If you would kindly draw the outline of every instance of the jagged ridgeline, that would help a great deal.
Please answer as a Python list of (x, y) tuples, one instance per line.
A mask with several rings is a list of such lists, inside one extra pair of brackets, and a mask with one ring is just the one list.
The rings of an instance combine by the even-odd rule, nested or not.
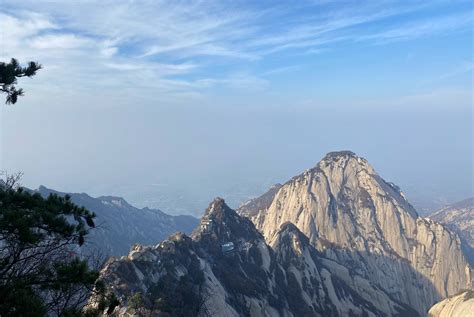
[[(430, 306), (440, 299), (471, 287), (470, 269), (463, 257), (458, 237), (435, 222), (420, 218), (397, 187), (381, 179), (365, 160), (350, 152), (338, 152), (329, 154), (314, 168), (280, 186), (273, 187), (269, 193), (243, 205), (237, 212), (230, 209), (220, 197), (211, 203), (191, 237), (179, 232), (155, 246), (134, 246), (127, 257), (110, 259), (101, 273), (110, 292), (115, 293), (122, 303), (115, 311), (120, 315), (131, 314), (185, 316), (425, 316)], [(90, 306), (98, 305), (92, 297)]]
[[(218, 198), (212, 202), (202, 219), (200, 226), (189, 237), (180, 232), (153, 247), (135, 246), (127, 257), (110, 259), (102, 273), (102, 277), (123, 303), (117, 309), (120, 316), (128, 313), (155, 314), (166, 312), (174, 316), (347, 316), (379, 316), (384, 315), (419, 316), (415, 310), (393, 299), (383, 291), (371, 286), (368, 280), (357, 276), (351, 276), (350, 272), (340, 264), (325, 257), (309, 244), (309, 240), (291, 223), (285, 223), (273, 237), (273, 245), (269, 246), (250, 220), (240, 216), (226, 205), (222, 199)], [(361, 284), (362, 294), (355, 288), (355, 284)]]

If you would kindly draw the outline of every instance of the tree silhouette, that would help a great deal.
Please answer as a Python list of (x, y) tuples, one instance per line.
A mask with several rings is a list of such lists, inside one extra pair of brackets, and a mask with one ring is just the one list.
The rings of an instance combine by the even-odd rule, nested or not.
[(0, 91), (7, 94), (6, 100), (5, 104), (14, 104), (17, 102), (18, 96), (24, 96), (24, 90), (16, 87), (17, 79), (23, 77), (31, 77), (35, 75), (37, 71), (43, 67), (36, 62), (30, 61), (26, 67), (22, 67), (16, 59), (12, 58), (10, 63), (0, 62)]
[(106, 295), (104, 283), (99, 279), (99, 271), (90, 268), (87, 259), (82, 256), (78, 247), (84, 244), (86, 236), (91, 228), (95, 227), (94, 220), (95, 214), (82, 207), (75, 205), (68, 196), (62, 197), (51, 193), (46, 199), (38, 193), (33, 193), (16, 184), (21, 175), (7, 175), (4, 180), (0, 180), (0, 316), (91, 316), (95, 312), (91, 310), (85, 315), (82, 308), (91, 294), (95, 294), (104, 308), (108, 306), (111, 313), (118, 304), (117, 299)]

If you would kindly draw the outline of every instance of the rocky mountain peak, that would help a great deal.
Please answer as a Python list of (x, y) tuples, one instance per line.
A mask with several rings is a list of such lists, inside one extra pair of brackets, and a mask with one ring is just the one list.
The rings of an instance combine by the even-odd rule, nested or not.
[(367, 160), (357, 155), (351, 151), (337, 151), (335, 152), (330, 152), (325, 155), (321, 161), (317, 164), (316, 169), (317, 170), (321, 169), (326, 170), (344, 170), (348, 168), (357, 172), (364, 171), (369, 174), (376, 174), (374, 170)]
[(219, 243), (223, 243), (240, 240), (253, 240), (264, 239), (256, 229), (252, 222), (248, 219), (240, 216), (225, 203), (224, 199), (218, 197), (212, 201), (201, 219), (198, 227), (194, 231), (192, 235), (193, 239), (197, 241), (214, 241)]
[(357, 158), (358, 157), (354, 152), (347, 150), (343, 150), (339, 151), (336, 151), (328, 152), (323, 159), (324, 160), (329, 160), (336, 159), (336, 160), (340, 158), (349, 157)]
[[(356, 270), (380, 288), (397, 294), (399, 300), (423, 313), (436, 301), (443, 297), (453, 294), (461, 289), (470, 287), (470, 270), (462, 254), (458, 239), (443, 227), (437, 224), (423, 221), (395, 184), (386, 181), (378, 175), (366, 160), (349, 151), (329, 152), (315, 167), (293, 178), (284, 184), (273, 197), (271, 204), (266, 201), (268, 197), (261, 197), (267, 207), (255, 213), (244, 210), (238, 210), (241, 214), (249, 217), (263, 234), (267, 242), (273, 246), (282, 226), (288, 230), (292, 227), (284, 223), (291, 222), (308, 238), (312, 246)], [(404, 289), (411, 289), (413, 294), (407, 295)], [(259, 200), (255, 199), (252, 205), (259, 205)], [(418, 287), (420, 279), (424, 287)], [(418, 280), (410, 276), (421, 276)], [(379, 267), (388, 267), (383, 271)]]
[(236, 213), (226, 204), (224, 199), (219, 197), (216, 197), (209, 205), (205, 212), (204, 216), (218, 218), (225, 218), (228, 216), (234, 216), (232, 215), (226, 215), (229, 214)]
[(282, 224), (279, 231), (278, 231), (276, 235), (278, 238), (276, 239), (283, 243), (289, 242), (284, 240), (287, 238), (290, 238), (302, 247), (305, 247), (309, 245), (309, 240), (294, 224), (290, 222), (285, 222), (287, 223)]
[(294, 258), (301, 256), (306, 248), (310, 245), (309, 240), (292, 222), (287, 222), (282, 224), (279, 231), (274, 235), (269, 243), (274, 250), (276, 251), (277, 255), (288, 260)]
[(230, 227), (235, 227), (236, 222), (238, 224), (242, 220), (240, 216), (226, 204), (224, 199), (217, 197), (210, 203), (203, 216), (201, 219), (201, 224), (205, 223), (209, 223), (211, 231), (216, 231), (214, 230), (220, 227), (226, 227), (226, 229), (230, 229)]
[(293, 223), (289, 222), (284, 222), (280, 227), (280, 234), (302, 234), (299, 230)]
[[(100, 276), (108, 288), (121, 302), (114, 313), (118, 316), (143, 315), (150, 316), (163, 316), (170, 312), (174, 316), (308, 316), (419, 316), (412, 309), (398, 303), (397, 299), (373, 286), (361, 276), (349, 274), (349, 270), (318, 252), (311, 246), (307, 237), (292, 223), (284, 223), (278, 233), (273, 247), (269, 246), (248, 219), (241, 217), (227, 206), (223, 200), (218, 198), (209, 205), (192, 240), (181, 232), (171, 236), (154, 247), (135, 245), (127, 257), (109, 259)], [(89, 307), (99, 307), (99, 301), (93, 295)], [(139, 306), (131, 301), (138, 292), (142, 300)]]

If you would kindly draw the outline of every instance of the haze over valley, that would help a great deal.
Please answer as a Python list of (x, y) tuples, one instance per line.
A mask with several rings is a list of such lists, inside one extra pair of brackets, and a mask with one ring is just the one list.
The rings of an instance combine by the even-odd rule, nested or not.
[(123, 317), (274, 317), (474, 317), (474, 50), (474, 8), (471, 0), (401, 1), (330, 1), (324, 0), (272, 1), (1, 0), (0, 5), (0, 96), (5, 104), (0, 106), (0, 316)]

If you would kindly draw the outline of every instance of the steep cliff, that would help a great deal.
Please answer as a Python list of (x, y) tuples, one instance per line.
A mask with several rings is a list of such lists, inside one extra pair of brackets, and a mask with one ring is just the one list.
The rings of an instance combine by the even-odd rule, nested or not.
[(446, 225), (450, 229), (455, 232), (460, 236), (464, 253), (465, 253), (471, 265), (474, 265), (474, 198), (470, 198), (447, 206), (433, 213), (429, 218)]
[[(399, 302), (361, 276), (334, 260), (326, 258), (311, 245), (308, 238), (291, 223), (285, 223), (274, 233), (270, 247), (249, 219), (240, 216), (226, 205), (222, 199), (216, 199), (211, 204), (191, 237), (178, 233), (155, 246), (134, 246), (127, 257), (110, 259), (101, 274), (109, 290), (118, 296), (121, 303), (116, 309), (118, 315), (139, 314), (151, 316), (268, 316), (420, 316), (415, 310)], [(90, 306), (98, 306), (92, 297)]]
[(290, 222), (294, 224), (308, 237), (311, 244), (331, 258), (347, 267), (351, 267), (353, 272), (367, 279), (399, 301), (416, 309), (424, 315), (430, 306), (442, 298), (455, 294), (460, 290), (471, 287), (471, 271), (462, 253), (459, 237), (434, 221), (419, 217), (397, 186), (382, 179), (369, 164), (366, 160), (348, 151), (329, 153), (313, 168), (292, 179), (283, 185), (274, 196), (272, 203), (266, 208), (255, 214), (240, 209), (241, 214), (250, 214), (250, 218), (265, 237), (269, 244), (273, 244), (275, 234), (283, 223)]

